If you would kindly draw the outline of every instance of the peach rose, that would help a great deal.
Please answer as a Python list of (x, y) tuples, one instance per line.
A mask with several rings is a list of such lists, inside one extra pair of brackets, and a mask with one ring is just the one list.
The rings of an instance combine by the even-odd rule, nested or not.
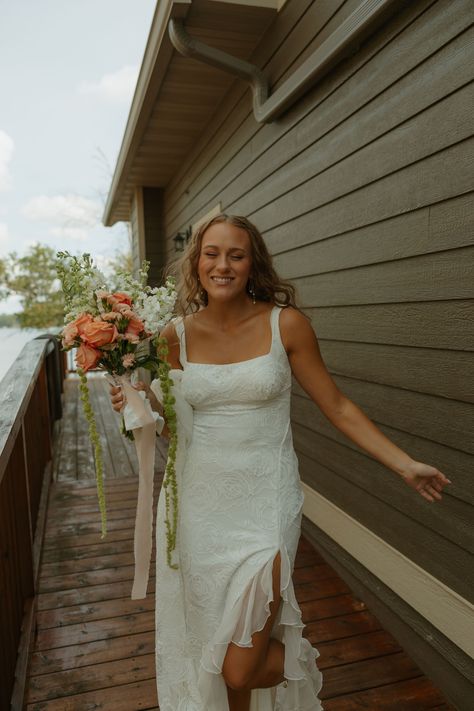
[(92, 315), (85, 313), (79, 315), (76, 319), (65, 326), (62, 332), (62, 340), (63, 346), (67, 347), (73, 345), (74, 341), (81, 335), (85, 326), (93, 321)]
[(96, 321), (95, 320), (84, 326), (81, 338), (89, 345), (96, 348), (109, 344), (117, 340), (118, 330), (113, 323), (100, 320)]
[(93, 321), (93, 317), (87, 313), (83, 313), (78, 316), (70, 325), (72, 325), (76, 327), (78, 331), (79, 335), (82, 334), (85, 326)]
[(127, 294), (123, 292), (116, 292), (112, 294), (112, 296), (117, 302), (126, 304), (131, 307), (132, 301), (131, 297)]
[(96, 366), (100, 359), (101, 355), (100, 351), (96, 349), (91, 347), (84, 342), (78, 349), (76, 355), (76, 364), (85, 372)]

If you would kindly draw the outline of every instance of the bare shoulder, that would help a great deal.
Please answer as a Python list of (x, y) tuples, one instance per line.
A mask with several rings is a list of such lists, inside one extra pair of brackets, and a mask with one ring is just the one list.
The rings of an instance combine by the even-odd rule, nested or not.
[(166, 338), (168, 342), (168, 346), (170, 347), (173, 345), (178, 343), (178, 338), (174, 324), (171, 320), (165, 326), (160, 332), (160, 336)]
[(282, 308), (279, 319), (280, 333), (283, 344), (288, 354), (300, 347), (304, 347), (314, 343), (317, 338), (310, 320), (307, 316), (292, 306), (290, 305)]
[(173, 368), (181, 369), (181, 364), (179, 360), (180, 352), (180, 348), (179, 339), (174, 325), (172, 321), (169, 321), (166, 325), (160, 332), (160, 336), (166, 338), (168, 345), (168, 355), (167, 360)]

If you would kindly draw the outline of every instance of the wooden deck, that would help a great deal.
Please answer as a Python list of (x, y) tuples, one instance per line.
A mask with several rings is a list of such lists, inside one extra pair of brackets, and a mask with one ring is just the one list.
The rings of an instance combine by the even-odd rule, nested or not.
[[(56, 480), (51, 487), (40, 573), (36, 640), (30, 666), (26, 699), (28, 711), (129, 711), (158, 708), (155, 684), (154, 653), (154, 574), (152, 570), (147, 599), (134, 601), (130, 599), (133, 570), (133, 533), (137, 485), (135, 456), (129, 444), (118, 432), (118, 420), (108, 403), (108, 395), (102, 380), (91, 380), (95, 411), (100, 413), (100, 424), (109, 433), (106, 444), (108, 535), (101, 541), (91, 453), (77, 395), (77, 381), (67, 380), (64, 424), (55, 463)], [(421, 711), (425, 709), (453, 709), (360, 600), (356, 599), (343, 581), (312, 546), (301, 537), (293, 579), (306, 626), (304, 633), (321, 652), (317, 663), (325, 678), (321, 695), (325, 711)], [(156, 496), (161, 482), (165, 452), (157, 448)]]

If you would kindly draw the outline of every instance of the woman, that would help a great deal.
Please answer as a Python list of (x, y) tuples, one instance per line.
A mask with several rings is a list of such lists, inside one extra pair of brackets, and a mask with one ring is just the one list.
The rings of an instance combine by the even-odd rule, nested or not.
[[(182, 316), (167, 325), (162, 334), (168, 339), (170, 368), (182, 371), (182, 394), (193, 407), (194, 419), (179, 495), (179, 572), (157, 563), (157, 684), (161, 711), (316, 711), (322, 707), (318, 697), (323, 678), (314, 661), (320, 655), (302, 635), (301, 613), (295, 597), (291, 576), (299, 537), (303, 499), (291, 432), (289, 407), (292, 375), (335, 427), (391, 470), (429, 502), (439, 501), (448, 479), (433, 466), (416, 461), (387, 438), (363, 412), (340, 391), (325, 367), (315, 334), (306, 316), (296, 307), (293, 287), (276, 275), (261, 234), (246, 218), (221, 214), (205, 222), (193, 236), (177, 267)], [(120, 388), (111, 388), (113, 407), (119, 411), (124, 403)], [(160, 404), (147, 387), (153, 406), (161, 412)]]

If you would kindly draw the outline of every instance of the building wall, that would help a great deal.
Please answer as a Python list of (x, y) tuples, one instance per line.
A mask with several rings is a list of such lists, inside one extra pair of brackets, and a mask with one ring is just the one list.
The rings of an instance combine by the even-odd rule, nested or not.
[[(295, 382), (292, 408), (293, 434), (303, 482), (347, 514), (347, 523), (356, 521), (466, 601), (473, 601), (472, 568), (472, 515), (473, 393), (465, 385), (473, 382), (473, 340), (472, 119), (472, 6), (470, 0), (418, 0), (400, 5), (402, 9), (273, 124), (259, 125), (253, 117), (250, 92), (243, 82), (236, 81), (186, 163), (164, 193), (162, 218), (168, 259), (173, 259), (172, 236), (221, 203), (224, 212), (247, 215), (261, 230), (282, 276), (292, 279), (312, 321), (327, 366), (338, 386), (398, 445), (416, 459), (436, 466), (453, 481), (440, 503), (428, 504), (391, 472), (339, 433)], [(279, 86), (356, 6), (357, 2), (289, 0), (251, 59), (271, 77), (273, 89)], [(361, 583), (361, 592), (377, 597), (391, 614), (394, 635), (406, 624), (441, 658), (423, 670), (430, 675), (447, 658), (456, 676), (460, 709), (470, 673), (465, 653), (420, 614), (402, 622), (405, 601), (384, 591), (309, 518), (305, 529), (327, 554)], [(444, 669), (446, 689), (450, 690), (449, 673)], [(407, 650), (416, 657), (416, 643)]]

